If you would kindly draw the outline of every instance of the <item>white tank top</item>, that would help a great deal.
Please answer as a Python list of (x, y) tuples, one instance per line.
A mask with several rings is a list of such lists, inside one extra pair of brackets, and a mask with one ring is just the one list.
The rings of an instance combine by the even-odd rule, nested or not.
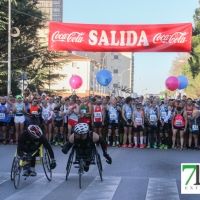
[(50, 108), (48, 105), (47, 108), (44, 108), (42, 105), (42, 117), (44, 120), (49, 119), (50, 116), (52, 116), (52, 114), (50, 110)]
[[(77, 115), (73, 113), (68, 115), (68, 119), (74, 120), (74, 121), (78, 122), (78, 115)], [(69, 106), (68, 110), (69, 109), (71, 109), (71, 108), (76, 106), (76, 108), (74, 110), (76, 113), (77, 109), (76, 110), (77, 106), (75, 105), (73, 106)]]

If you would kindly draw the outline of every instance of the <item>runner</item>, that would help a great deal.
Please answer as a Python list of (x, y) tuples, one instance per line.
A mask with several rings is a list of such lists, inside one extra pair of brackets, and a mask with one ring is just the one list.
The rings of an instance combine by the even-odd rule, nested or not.
[(87, 123), (90, 127), (91, 123), (92, 107), (91, 103), (89, 102), (89, 98), (87, 95), (83, 100), (83, 102), (80, 107), (80, 123)]
[(114, 146), (120, 147), (119, 140), (119, 135), (118, 131), (119, 125), (119, 112), (121, 112), (121, 110), (119, 106), (117, 106), (117, 99), (115, 97), (111, 97), (110, 100), (110, 104), (107, 108), (108, 114), (108, 139), (107, 146), (110, 146), (110, 140), (113, 128), (115, 131), (115, 137), (116, 137), (114, 141), (113, 140), (113, 145), (111, 146), (116, 147)]
[(20, 134), (24, 131), (24, 124), (25, 118), (24, 113), (26, 113), (26, 110), (25, 105), (22, 100), (23, 100), (21, 95), (17, 95), (16, 98), (16, 102), (13, 106), (13, 113), (15, 113), (14, 121), (15, 123), (15, 145), (18, 145), (18, 138)]
[(43, 100), (42, 103), (42, 115), (41, 115), (42, 117), (44, 126), (46, 139), (47, 139), (49, 143), (51, 143), (52, 135), (52, 115), (53, 113), (48, 105), (46, 100)]
[(168, 149), (169, 145), (169, 126), (168, 122), (171, 115), (171, 107), (168, 105), (169, 101), (166, 97), (164, 100), (164, 104), (160, 106), (160, 124), (161, 122), (160, 127), (160, 149)]
[(55, 107), (53, 112), (55, 112), (52, 115), (52, 124), (54, 129), (55, 135), (55, 146), (59, 146), (57, 145), (63, 146), (63, 142), (64, 138), (63, 134), (64, 120), (64, 114), (61, 112), (59, 107)]
[(136, 104), (136, 111), (134, 111), (133, 116), (134, 116), (133, 118), (134, 130), (133, 128), (134, 136), (134, 148), (138, 148), (138, 134), (139, 132), (140, 142), (140, 148), (144, 149), (143, 139), (144, 123), (144, 113), (141, 108), (141, 104)]
[(96, 132), (101, 138), (102, 136), (102, 127), (104, 124), (104, 118), (105, 114), (103, 106), (101, 105), (102, 101), (101, 102), (101, 97), (98, 96), (96, 99), (96, 105), (93, 105), (92, 121), (92, 125), (94, 128), (94, 132)]
[(80, 107), (75, 103), (76, 101), (77, 100), (73, 97), (71, 97), (70, 100), (70, 104), (68, 110), (68, 140), (71, 135), (72, 129), (72, 128), (78, 124), (78, 118), (80, 111)]
[(122, 110), (122, 114), (124, 129), (124, 134), (123, 143), (122, 147), (125, 148), (127, 147), (127, 134), (128, 136), (128, 142), (129, 140), (128, 148), (132, 148), (132, 134), (133, 118), (133, 110), (131, 105), (132, 103), (132, 99), (131, 97), (127, 97), (125, 101), (125, 103), (127, 104), (123, 105)]
[(157, 103), (155, 99), (152, 103), (151, 107), (148, 110), (146, 116), (147, 116), (148, 126), (148, 144), (147, 149), (152, 148), (157, 149), (158, 147), (158, 141), (157, 126), (158, 120), (160, 116), (159, 109), (157, 106)]
[(38, 102), (37, 98), (33, 98), (32, 100), (32, 104), (29, 105), (28, 112), (30, 119), (29, 124), (31, 125), (35, 125), (39, 126), (40, 124), (40, 114), (41, 110), (39, 104), (38, 106)]
[(6, 138), (7, 140), (6, 127), (7, 127), (8, 119), (9, 118), (8, 115), (10, 111), (9, 107), (6, 101), (6, 98), (5, 97), (1, 97), (0, 110), (0, 125), (2, 132), (2, 136), (3, 144), (6, 145), (7, 143)]
[(183, 150), (184, 134), (186, 132), (187, 128), (187, 113), (183, 110), (182, 109), (180, 106), (178, 106), (175, 111), (172, 117), (172, 128), (173, 132), (172, 143), (173, 141), (172, 149), (176, 149), (175, 145), (176, 135), (179, 129), (180, 133), (180, 139), (181, 145), (180, 150)]
[(144, 137), (143, 135), (144, 139), (144, 149), (146, 146), (146, 141), (147, 143), (146, 138), (146, 137), (148, 133), (148, 124), (147, 113), (148, 111), (151, 107), (151, 103), (150, 98), (149, 100), (147, 97), (146, 102), (143, 108), (144, 114)]
[(189, 130), (190, 130), (189, 139), (189, 143), (188, 150), (191, 150), (192, 148), (192, 138), (194, 138), (194, 142), (195, 146), (194, 145), (194, 150), (198, 150), (198, 142), (199, 126), (199, 122), (200, 122), (199, 118), (200, 114), (199, 109), (200, 106), (196, 103), (195, 103), (192, 114), (190, 117), (189, 122), (189, 127), (190, 125)]

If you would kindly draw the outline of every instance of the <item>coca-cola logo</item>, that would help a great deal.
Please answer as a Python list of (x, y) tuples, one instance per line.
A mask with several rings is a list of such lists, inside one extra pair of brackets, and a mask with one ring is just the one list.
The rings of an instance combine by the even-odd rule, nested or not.
[(175, 32), (175, 33), (167, 35), (162, 35), (162, 33), (159, 33), (155, 35), (153, 39), (153, 43), (157, 44), (158, 43), (184, 43), (187, 41), (186, 34), (187, 36), (188, 32)]
[(57, 41), (64, 42), (73, 42), (80, 43), (84, 41), (83, 38), (83, 37), (85, 34), (84, 32), (80, 32), (64, 33), (60, 33), (60, 31), (57, 31), (53, 33), (52, 36), (52, 41), (55, 42), (59, 42)]

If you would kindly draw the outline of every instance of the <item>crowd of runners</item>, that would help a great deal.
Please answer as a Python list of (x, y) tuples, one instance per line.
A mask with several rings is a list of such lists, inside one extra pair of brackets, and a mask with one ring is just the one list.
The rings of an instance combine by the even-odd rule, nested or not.
[(110, 96), (103, 97), (97, 96), (87, 96), (83, 98), (74, 95), (69, 97), (63, 98), (59, 96), (54, 97), (48, 96), (43, 92), (40, 96), (37, 92), (33, 92), (27, 97), (19, 95), (15, 96), (11, 93), (0, 98), (0, 126), (1, 140), (4, 145), (9, 144), (17, 145), (20, 133), (29, 125), (39, 125), (42, 129), (49, 143), (53, 145), (63, 145), (69, 138), (73, 131), (73, 127), (80, 122), (89, 124), (90, 128), (106, 140), (107, 146), (127, 148), (155, 148), (166, 149), (170, 148), (175, 149), (191, 149), (198, 150), (199, 141), (200, 109), (200, 102), (191, 99), (184, 95), (174, 99), (167, 98), (161, 99), (157, 96), (150, 95), (145, 100), (142, 96), (137, 98), (128, 97), (126, 98)]

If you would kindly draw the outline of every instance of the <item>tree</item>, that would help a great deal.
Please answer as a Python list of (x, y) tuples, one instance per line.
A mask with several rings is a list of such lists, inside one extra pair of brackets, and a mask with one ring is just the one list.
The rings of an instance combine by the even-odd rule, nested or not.
[[(20, 30), (20, 35), (15, 38), (12, 37), (12, 86), (12, 92), (17, 93), (20, 91), (17, 87), (18, 77), (22, 70), (27, 74), (29, 81), (29, 88), (37, 88), (39, 89), (44, 88), (44, 85), (47, 84), (47, 80), (52, 79), (51, 81), (55, 83), (59, 79), (64, 77), (65, 75), (56, 74), (52, 73), (54, 69), (58, 69), (62, 66), (60, 62), (56, 61), (60, 55), (59, 53), (51, 52), (47, 51), (47, 46), (42, 45), (37, 35), (38, 33), (38, 29), (44, 28), (46, 23), (45, 19), (45, 15), (37, 7), (38, 0), (16, 0), (16, 4), (12, 3), (12, 27), (18, 27)], [(0, 60), (7, 60), (8, 54), (7, 56), (8, 41), (7, 43), (8, 35), (8, 29), (6, 25), (5, 30), (1, 30), (0, 45)], [(7, 83), (7, 64), (0, 63), (0, 84), (1, 93), (6, 93)], [(0, 2), (0, 7), (3, 6), (4, 10), (0, 12), (0, 20), (4, 21), (8, 20), (6, 16), (8, 12), (8, 8), (6, 8), (8, 5), (8, 0), (4, 0)]]
[[(195, 15), (193, 17), (194, 21), (194, 25), (195, 25), (193, 29), (192, 43), (192, 47), (191, 56), (188, 60), (191, 72), (193, 77), (195, 77), (199, 74), (200, 70), (200, 8), (197, 8), (195, 11)], [(199, 0), (199, 4), (200, 2), (200, 0)]]

